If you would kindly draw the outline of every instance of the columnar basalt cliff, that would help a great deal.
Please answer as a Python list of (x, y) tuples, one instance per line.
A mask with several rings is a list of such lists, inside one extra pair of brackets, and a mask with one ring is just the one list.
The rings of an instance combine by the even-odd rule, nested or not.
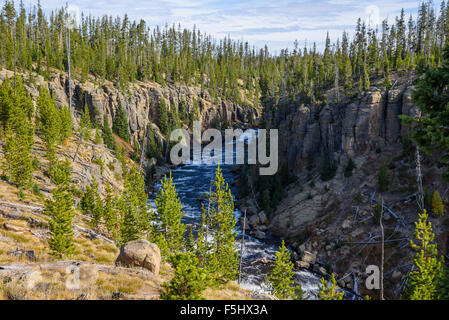
[(288, 162), (289, 167), (298, 174), (313, 159), (322, 162), (327, 155), (334, 161), (340, 161), (364, 152), (371, 151), (396, 143), (401, 142), (402, 137), (407, 136), (408, 128), (402, 125), (398, 114), (415, 115), (417, 110), (411, 102), (411, 94), (412, 86), (409, 80), (401, 80), (388, 92), (383, 86), (373, 86), (350, 101), (346, 100), (340, 103), (330, 103), (323, 106), (316, 105), (312, 106), (299, 103), (281, 103), (275, 107), (274, 117), (271, 119), (273, 128), (279, 128), (279, 154), (282, 162)]
[[(129, 122), (132, 142), (134, 138), (139, 139), (143, 137), (146, 125), (152, 122), (158, 124), (158, 108), (160, 99), (165, 99), (168, 110), (179, 109), (181, 101), (185, 101), (186, 112), (191, 112), (194, 100), (198, 101), (200, 118), (203, 122), (204, 127), (215, 126), (217, 120), (230, 123), (247, 123), (255, 119), (259, 116), (258, 106), (249, 102), (244, 106), (235, 103), (218, 97), (213, 99), (207, 90), (200, 87), (193, 87), (182, 85), (169, 85), (163, 86), (154, 82), (139, 82), (131, 83), (128, 88), (122, 89), (117, 85), (106, 80), (101, 86), (99, 79), (90, 79), (84, 83), (73, 78), (71, 83), (72, 91), (72, 101), (76, 116), (81, 114), (86, 103), (89, 108), (91, 115), (95, 115), (101, 122), (105, 113), (111, 125), (115, 115), (119, 100), (126, 111)], [(58, 105), (69, 105), (68, 94), (68, 78), (66, 73), (56, 71), (50, 74), (50, 78), (47, 82), (43, 77), (35, 74), (31, 77), (27, 75), (23, 75), (27, 89), (35, 102), (38, 95), (40, 86), (46, 86), (54, 97)], [(14, 72), (3, 69), (0, 73), (0, 82), (7, 78), (13, 78)]]

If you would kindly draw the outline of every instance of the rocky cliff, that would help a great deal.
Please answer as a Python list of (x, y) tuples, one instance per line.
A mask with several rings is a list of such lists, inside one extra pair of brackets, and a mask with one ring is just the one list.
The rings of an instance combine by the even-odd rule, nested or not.
[[(207, 90), (197, 87), (192, 87), (180, 85), (169, 85), (165, 86), (152, 82), (137, 82), (130, 84), (128, 88), (122, 89), (107, 80), (101, 86), (99, 79), (89, 78), (88, 82), (82, 83), (76, 79), (72, 79), (72, 101), (75, 113), (80, 116), (86, 103), (90, 110), (90, 114), (96, 116), (101, 122), (105, 113), (108, 117), (109, 123), (112, 124), (112, 120), (116, 113), (119, 100), (126, 111), (129, 121), (130, 129), (132, 138), (142, 138), (146, 125), (152, 121), (158, 124), (158, 107), (160, 99), (164, 97), (168, 110), (179, 109), (180, 102), (184, 101), (186, 105), (186, 112), (190, 112), (193, 107), (193, 100), (199, 101), (200, 115), (204, 127), (214, 126), (217, 119), (232, 123), (246, 123), (259, 116), (258, 106), (250, 103), (244, 107), (231, 101), (219, 98), (213, 99)], [(26, 88), (30, 93), (34, 102), (39, 94), (39, 86), (46, 86), (55, 98), (58, 105), (69, 105), (68, 96), (68, 81), (67, 74), (59, 71), (54, 71), (47, 80), (36, 74), (30, 74), (21, 75), (25, 80)], [(0, 83), (6, 78), (13, 78), (13, 72), (3, 69), (0, 73)]]
[(310, 162), (323, 161), (326, 155), (337, 162), (367, 151), (378, 149), (401, 141), (402, 137), (407, 136), (408, 129), (402, 126), (399, 114), (412, 115), (416, 113), (416, 109), (411, 102), (411, 78), (398, 80), (392, 89), (388, 91), (382, 86), (374, 86), (350, 100), (346, 99), (340, 103), (330, 103), (323, 106), (282, 102), (277, 106), (272, 119), (272, 128), (279, 128), (279, 153), (282, 157), (281, 161), (288, 162), (289, 167), (298, 173)]
[[(279, 128), (279, 164), (288, 164), (291, 176), (297, 176), (297, 181), (284, 188), (282, 199), (273, 212), (267, 214), (259, 209), (251, 196), (239, 200), (240, 207), (247, 210), (252, 235), (262, 239), (271, 233), (288, 241), (298, 269), (308, 269), (324, 276), (335, 271), (340, 286), (353, 290), (355, 282), (359, 284), (356, 290), (375, 297), (378, 292), (366, 290), (364, 283), (366, 267), (371, 264), (380, 266), (380, 230), (375, 206), (383, 200), (385, 207), (384, 224), (387, 241), (385, 255), (385, 284), (388, 298), (397, 298), (406, 275), (410, 269), (412, 252), (408, 242), (413, 239), (414, 223), (417, 219), (416, 192), (415, 149), (407, 140), (409, 129), (402, 125), (398, 114), (413, 115), (418, 111), (411, 101), (414, 75), (407, 77), (398, 77), (393, 79), (394, 86), (388, 91), (377, 82), (372, 87), (351, 99), (345, 99), (338, 103), (327, 103), (308, 105), (281, 99), (277, 104), (266, 109), (271, 128)], [(440, 180), (441, 169), (435, 158), (421, 154), (424, 185), (428, 195), (437, 189), (445, 200), (449, 190)], [(430, 217), (439, 247), (444, 253), (449, 243), (448, 220), (443, 217)], [(387, 164), (388, 190), (381, 195), (378, 191), (378, 176), (382, 161)], [(321, 179), (326, 159), (335, 167), (335, 175), (329, 179)], [(350, 157), (356, 166), (349, 175), (345, 170)], [(330, 90), (325, 97), (332, 102), (334, 95)]]

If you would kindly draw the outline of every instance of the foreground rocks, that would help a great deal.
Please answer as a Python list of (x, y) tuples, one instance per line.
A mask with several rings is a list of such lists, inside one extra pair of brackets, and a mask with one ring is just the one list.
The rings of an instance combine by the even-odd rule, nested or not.
[(155, 274), (159, 273), (161, 258), (160, 250), (157, 245), (148, 241), (144, 240), (135, 240), (127, 243), (122, 246), (120, 250), (120, 253), (116, 261), (116, 266), (133, 267), (141, 267), (150, 271)]

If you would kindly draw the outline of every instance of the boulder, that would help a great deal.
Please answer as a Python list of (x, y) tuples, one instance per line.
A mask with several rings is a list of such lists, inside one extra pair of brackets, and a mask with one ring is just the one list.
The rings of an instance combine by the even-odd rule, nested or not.
[(267, 216), (265, 212), (263, 211), (262, 211), (258, 213), (259, 220), (261, 224), (265, 224), (267, 221)]
[(310, 264), (314, 264), (316, 261), (316, 254), (312, 253), (308, 251), (304, 250), (302, 254), (301, 261), (306, 262)]
[(343, 229), (347, 229), (351, 227), (351, 220), (349, 219), (347, 219), (343, 221), (342, 226)]
[(248, 221), (250, 225), (255, 226), (259, 224), (260, 222), (259, 216), (258, 215), (254, 215), (250, 217), (249, 217)]
[(98, 278), (99, 274), (97, 265), (92, 264), (83, 264), (79, 266), (79, 273), (80, 287), (85, 288), (86, 288), (94, 284)]
[(41, 272), (37, 270), (25, 270), (27, 271), (22, 271), (11, 273), (3, 277), (3, 284), (11, 283), (17, 288), (24, 290), (33, 290), (37, 285), (37, 284), (41, 282), (43, 278)]
[(257, 230), (252, 233), (254, 237), (260, 240), (263, 240), (265, 237), (266, 236), (264, 232), (259, 230)]
[(260, 231), (264, 232), (267, 231), (268, 227), (266, 225), (262, 224), (261, 225), (257, 225), (255, 228)]
[(297, 261), (295, 264), (297, 268), (308, 269), (310, 266), (311, 265), (307, 262), (303, 261)]
[(395, 270), (397, 271), (394, 271), (392, 275), (392, 279), (397, 280), (403, 279), (402, 278), (402, 274), (399, 270)]
[(160, 250), (157, 245), (148, 241), (144, 240), (135, 240), (124, 244), (120, 249), (120, 253), (116, 261), (116, 266), (133, 267), (141, 267), (150, 271), (156, 274), (159, 273), (161, 258)]

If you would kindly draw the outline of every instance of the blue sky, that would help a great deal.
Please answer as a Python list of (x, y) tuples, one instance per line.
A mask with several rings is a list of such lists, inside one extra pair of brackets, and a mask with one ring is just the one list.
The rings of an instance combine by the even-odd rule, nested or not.
[[(68, 1), (70, 9), (78, 14), (82, 11), (96, 16), (105, 14), (115, 16), (127, 13), (131, 19), (145, 19), (150, 26), (180, 23), (182, 27), (192, 28), (195, 24), (201, 31), (209, 33), (219, 39), (229, 35), (235, 39), (242, 39), (259, 48), (267, 44), (271, 52), (278, 52), (282, 48), (292, 48), (296, 38), (302, 47), (305, 41), (309, 43), (316, 42), (319, 49), (323, 47), (327, 30), (333, 41), (342, 34), (343, 30), (353, 31), (358, 16), (373, 25), (378, 24), (387, 17), (392, 22), (403, 7), (407, 14), (415, 14), (421, 1), (399, 0), (360, 1), (354, 0), (230, 0), (225, 1), (205, 0), (135, 0), (131, 1), (121, 0), (73, 0)], [(51, 0), (41, 0), (42, 7), (48, 12), (64, 5), (65, 1)], [(435, 6), (439, 7), (439, 0), (435, 0)], [(24, 0), (25, 4), (31, 0)]]

